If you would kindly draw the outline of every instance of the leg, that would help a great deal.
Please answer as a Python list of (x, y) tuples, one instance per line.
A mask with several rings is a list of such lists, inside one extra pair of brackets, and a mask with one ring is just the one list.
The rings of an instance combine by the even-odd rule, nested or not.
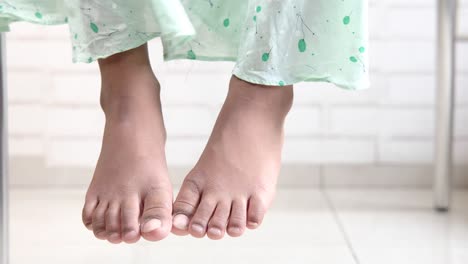
[(146, 240), (157, 241), (167, 236), (171, 228), (172, 191), (168, 175), (164, 150), (166, 137), (161, 108), (159, 92), (160, 86), (152, 71), (147, 54), (147, 45), (143, 46), (99, 61), (102, 79), (101, 103), (106, 119), (105, 127), (101, 152), (95, 172), (87, 193), (83, 213), (83, 222), (89, 229), (93, 230), (96, 237), (100, 239), (106, 239), (113, 243), (127, 242), (134, 243), (140, 238), (140, 233)]
[(181, 235), (190, 234), (196, 237), (202, 237), (207, 233), (210, 238), (219, 239), (223, 237), (226, 231), (231, 236), (240, 236), (244, 231), (246, 227), (253, 229), (258, 227), (261, 223), (265, 213), (273, 198), (280, 168), (283, 139), (283, 126), (285, 118), (291, 107), (293, 99), (293, 86), (277, 87), (270, 87), (252, 84), (233, 77), (230, 84), (229, 92), (208, 143), (197, 164), (185, 179), (174, 205), (173, 233)]
[(7, 167), (8, 159), (8, 154), (7, 143), (8, 139), (7, 126), (7, 103), (6, 96), (7, 94), (5, 77), (6, 73), (5, 54), (5, 34), (1, 33), (0, 36), (0, 112), (0, 184), (0, 264), (8, 264), (9, 259), (8, 244), (9, 240), (8, 231), (9, 233), (8, 224), (8, 171)]

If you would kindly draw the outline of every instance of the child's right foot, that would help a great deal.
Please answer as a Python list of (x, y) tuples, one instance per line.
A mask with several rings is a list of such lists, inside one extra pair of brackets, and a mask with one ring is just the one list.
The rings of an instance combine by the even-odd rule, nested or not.
[(83, 210), (83, 221), (87, 228), (93, 231), (95, 236), (100, 239), (106, 239), (114, 244), (122, 242), (133, 243), (139, 240), (140, 235), (151, 241), (161, 240), (169, 234), (172, 224), (172, 190), (168, 176), (164, 150), (165, 146), (165, 133), (159, 97), (159, 84), (151, 69), (147, 55), (146, 45), (100, 61), (102, 81), (101, 103), (106, 117), (106, 122), (101, 153), (94, 175), (86, 196), (86, 200)]

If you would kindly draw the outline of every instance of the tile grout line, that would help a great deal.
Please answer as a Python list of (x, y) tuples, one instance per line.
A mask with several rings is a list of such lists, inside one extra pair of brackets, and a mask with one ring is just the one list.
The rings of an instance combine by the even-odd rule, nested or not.
[(344, 227), (343, 223), (340, 218), (336, 209), (332, 201), (325, 188), (321, 188), (321, 192), (324, 197), (328, 207), (331, 211), (333, 216), (333, 218), (339, 229), (351, 254), (355, 264), (359, 264), (361, 263), (353, 246), (350, 238)]

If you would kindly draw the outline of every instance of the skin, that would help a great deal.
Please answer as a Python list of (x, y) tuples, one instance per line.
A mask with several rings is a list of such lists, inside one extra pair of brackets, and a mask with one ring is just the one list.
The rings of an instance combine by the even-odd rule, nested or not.
[(102, 148), (95, 172), (87, 193), (83, 213), (83, 223), (100, 239), (106, 239), (112, 243), (133, 243), (139, 240), (141, 236), (150, 241), (157, 241), (166, 237), (170, 232), (171, 227), (172, 197), (172, 190), (168, 175), (165, 155), (164, 151), (166, 136), (161, 109), (159, 83), (154, 75), (149, 62), (146, 45), (99, 61), (102, 79), (101, 103), (106, 119)]
[(192, 236), (200, 238), (206, 235), (212, 239), (221, 239), (226, 233), (234, 238), (243, 234), (246, 228), (255, 229), (262, 223), (264, 216), (274, 197), (281, 161), (281, 152), (283, 144), (283, 128), (285, 118), (291, 107), (293, 96), (293, 86), (278, 87), (257, 85), (232, 77), (230, 84), (229, 92), (206, 147), (198, 162), (185, 179), (174, 205), (173, 233), (179, 235), (191, 234)]
[(120, 53), (99, 61), (102, 80), (101, 103), (106, 119), (102, 148), (93, 178), (88, 190), (83, 211), (83, 223), (98, 239), (107, 240), (112, 243), (136, 243), (141, 237), (150, 241), (158, 241), (165, 238), (171, 231), (177, 235), (190, 235), (200, 238), (206, 235), (212, 239), (221, 239), (226, 234), (235, 237), (242, 235), (246, 228), (254, 229), (260, 226), (275, 194), (277, 179), (280, 170), (284, 120), (291, 107), (293, 99), (293, 86), (262, 86), (243, 81), (233, 76), (230, 83), (229, 92), (206, 147), (198, 162), (187, 176), (174, 203), (164, 150), (166, 137), (160, 99), (160, 86), (150, 66), (146, 44), (135, 49)]

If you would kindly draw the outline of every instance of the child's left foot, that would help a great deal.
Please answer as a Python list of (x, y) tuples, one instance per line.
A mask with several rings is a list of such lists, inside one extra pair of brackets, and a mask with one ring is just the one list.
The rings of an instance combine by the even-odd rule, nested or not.
[(292, 86), (278, 87), (269, 87), (251, 84), (233, 77), (230, 86), (229, 93), (217, 121), (209, 141), (201, 157), (196, 165), (185, 179), (173, 208), (173, 233), (180, 235), (190, 234), (196, 237), (202, 237), (206, 234), (212, 239), (219, 239), (223, 237), (226, 231), (229, 235), (234, 237), (242, 235), (246, 227), (253, 229), (260, 225), (274, 195), (281, 162), (281, 153), (283, 142), (283, 128), (284, 120), (292, 104), (293, 96)]

